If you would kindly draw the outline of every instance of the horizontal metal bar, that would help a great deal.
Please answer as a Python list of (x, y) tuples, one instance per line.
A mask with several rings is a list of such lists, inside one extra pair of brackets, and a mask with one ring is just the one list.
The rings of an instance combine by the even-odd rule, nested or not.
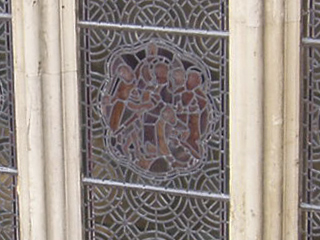
[(300, 206), (300, 208), (304, 210), (315, 211), (320, 211), (320, 206), (318, 205), (309, 204), (305, 203), (301, 203)]
[(189, 35), (194, 35), (208, 37), (213, 37), (228, 38), (229, 36), (229, 32), (223, 31), (213, 31), (193, 29), (173, 28), (166, 27), (152, 26), (143, 26), (127, 24), (109, 23), (96, 22), (86, 21), (79, 21), (78, 24), (80, 27), (91, 28), (101, 28), (115, 30), (139, 31), (147, 32), (168, 33), (174, 34)]
[(7, 13), (0, 13), (0, 20), (10, 20), (12, 17), (12, 15)]
[(197, 191), (183, 190), (161, 187), (131, 183), (125, 183), (114, 181), (108, 180), (104, 180), (89, 178), (83, 178), (83, 183), (86, 184), (101, 185), (111, 187), (115, 187), (128, 189), (133, 190), (140, 190), (159, 193), (163, 193), (180, 196), (186, 197), (199, 198), (204, 198), (214, 200), (225, 201), (229, 201), (229, 195), (223, 194), (210, 193)]
[(4, 173), (16, 175), (18, 174), (18, 171), (15, 169), (10, 168), (6, 167), (0, 167), (0, 173)]
[(307, 46), (320, 46), (320, 39), (307, 38), (303, 38), (302, 41), (303, 44)]

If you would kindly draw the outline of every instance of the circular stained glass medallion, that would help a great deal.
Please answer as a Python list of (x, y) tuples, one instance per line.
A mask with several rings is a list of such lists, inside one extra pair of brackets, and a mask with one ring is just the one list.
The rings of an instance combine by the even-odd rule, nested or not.
[(103, 87), (101, 97), (102, 118), (107, 130), (105, 136), (105, 142), (108, 154), (122, 163), (130, 166), (141, 173), (151, 176), (173, 176), (179, 173), (187, 173), (200, 167), (207, 157), (207, 139), (210, 138), (213, 105), (209, 93), (210, 72), (201, 60), (164, 41), (152, 40), (143, 44), (123, 47), (113, 52), (108, 59), (106, 66), (108, 74), (108, 78)]

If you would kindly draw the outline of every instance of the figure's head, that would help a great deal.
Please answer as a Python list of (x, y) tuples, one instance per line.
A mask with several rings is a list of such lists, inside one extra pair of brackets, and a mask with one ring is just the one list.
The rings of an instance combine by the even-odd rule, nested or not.
[(147, 54), (148, 58), (150, 56), (155, 56), (157, 53), (157, 47), (154, 43), (150, 43), (147, 48)]
[(188, 74), (187, 79), (186, 86), (188, 90), (192, 90), (198, 87), (199, 85), (200, 87), (201, 81), (201, 74), (199, 72), (193, 71), (189, 73)]
[(134, 79), (134, 75), (132, 70), (129, 66), (125, 65), (120, 65), (118, 69), (118, 73), (119, 77), (129, 83)]
[(174, 71), (173, 69), (172, 75), (173, 81), (175, 88), (178, 88), (183, 86), (185, 81), (185, 71), (181, 69), (175, 69)]
[(168, 83), (167, 82), (168, 78), (168, 74), (169, 68), (168, 70), (168, 65), (164, 63), (157, 63), (154, 68), (154, 71), (157, 83), (162, 84)]

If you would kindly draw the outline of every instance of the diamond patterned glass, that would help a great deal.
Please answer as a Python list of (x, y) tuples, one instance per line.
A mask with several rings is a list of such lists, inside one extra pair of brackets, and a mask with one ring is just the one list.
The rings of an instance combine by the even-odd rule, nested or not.
[(206, 1), (197, 0), (157, 1), (88, 0), (79, 2), (79, 44), (81, 92), (83, 181), (83, 198), (85, 239), (228, 239), (229, 148), (228, 115), (229, 94), (228, 89), (228, 2), (224, 0)]
[(13, 66), (12, 38), (11, 13), (10, 6), (11, 2), (7, 0), (0, 0), (0, 240), (15, 240), (19, 239), (18, 204), (17, 187), (16, 153), (15, 140), (15, 132), (14, 99)]

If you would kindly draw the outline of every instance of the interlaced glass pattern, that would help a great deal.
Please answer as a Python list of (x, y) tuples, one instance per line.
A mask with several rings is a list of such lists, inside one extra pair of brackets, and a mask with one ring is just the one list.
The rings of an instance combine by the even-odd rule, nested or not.
[(16, 152), (15, 144), (14, 107), (14, 95), (13, 72), (12, 34), (10, 1), (4, 0), (0, 0), (0, 240), (14, 240), (19, 239), (18, 227), (18, 208), (17, 185)]
[(301, 203), (300, 207), (301, 211), (301, 239), (318, 239), (320, 236), (320, 181), (320, 74), (320, 12), (320, 0), (309, 0), (307, 1), (302, 1), (303, 5), (302, 15), (303, 21), (302, 30), (303, 28), (302, 65), (303, 73), (301, 98), (302, 97), (302, 136), (302, 151), (303, 161), (301, 173)]
[(4, 13), (9, 14), (11, 13), (11, 0), (0, 0), (0, 13)]
[(228, 2), (224, 0), (207, 1), (199, 0), (171, 0), (167, 1), (153, 0), (136, 1), (82, 0), (79, 3), (79, 45), (81, 90), (84, 221), (85, 235), (86, 239), (224, 239), (228, 239), (229, 179), (229, 138), (228, 127), (229, 123), (228, 62)]

